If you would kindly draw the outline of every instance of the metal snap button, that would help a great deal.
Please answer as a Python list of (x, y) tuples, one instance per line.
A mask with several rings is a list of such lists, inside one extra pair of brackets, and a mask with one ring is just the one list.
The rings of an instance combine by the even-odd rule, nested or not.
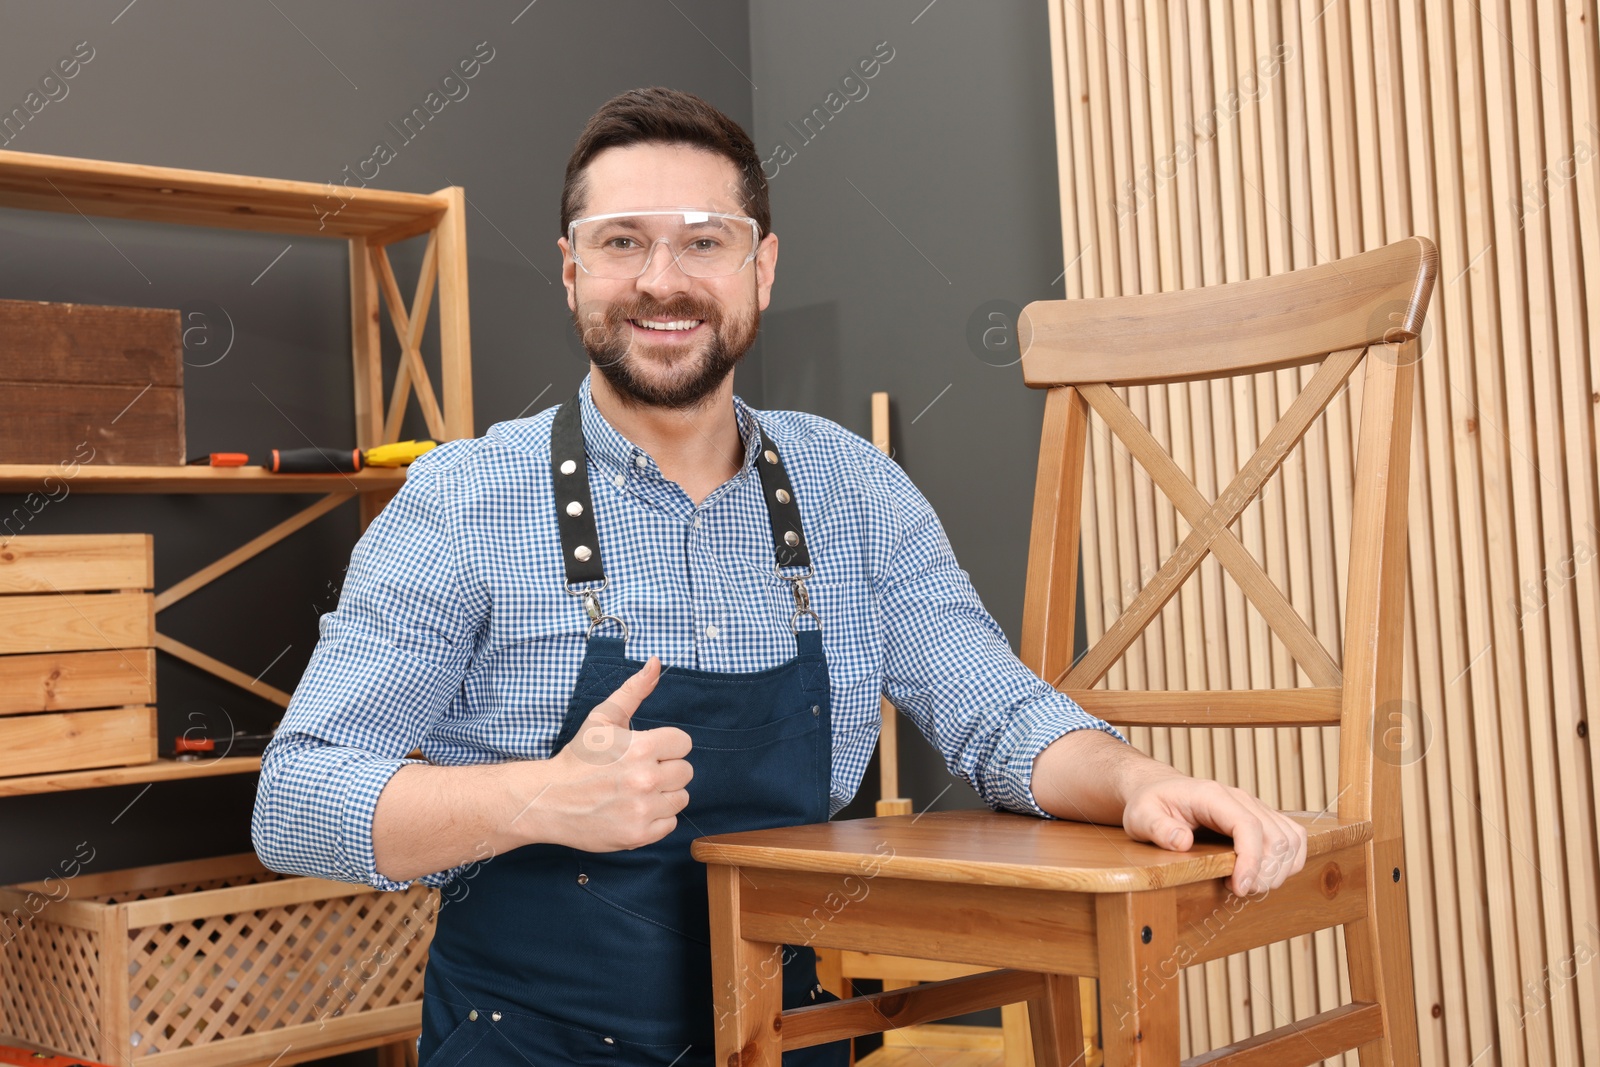
[(491, 1015), (491, 1019), (496, 1022), (500, 1021), (502, 1017), (502, 1013), (498, 1011), (494, 1011)]
[(586, 561), (591, 558), (592, 552), (588, 546), (582, 545), (574, 547), (574, 556), (580, 561)]
[(764, 451), (763, 456), (770, 463), (775, 464), (779, 461), (776, 453), (769, 449)]
[(615, 1044), (614, 1038), (610, 1036), (603, 1037), (603, 1039), (606, 1044)]
[(589, 879), (588, 875), (585, 873), (580, 873), (577, 877), (577, 883), (580, 885), (584, 885), (588, 883)]
[(791, 530), (784, 533), (784, 540), (786, 544), (792, 547), (798, 545), (800, 540), (799, 535)]
[(583, 505), (578, 501), (570, 501), (566, 507), (566, 511), (569, 516), (577, 517), (583, 515)]
[(775, 496), (780, 503), (786, 503), (791, 500), (791, 496), (784, 488), (778, 488), (775, 492)]
[(468, 1018), (471, 1021), (476, 1021), (478, 1018), (478, 1013), (476, 1009), (472, 1009), (474, 1010), (469, 1011)]
[(559, 468), (562, 474), (569, 475), (573, 473), (576, 469), (575, 461), (570, 459), (562, 462)]

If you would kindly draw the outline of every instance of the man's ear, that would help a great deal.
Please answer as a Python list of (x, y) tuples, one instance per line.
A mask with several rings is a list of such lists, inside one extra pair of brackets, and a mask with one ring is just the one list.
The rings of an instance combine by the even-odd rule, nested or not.
[(774, 233), (769, 233), (761, 240), (754, 262), (756, 279), (758, 306), (760, 310), (765, 311), (770, 303), (770, 295), (775, 276), (775, 268), (778, 255), (778, 236)]
[(562, 254), (563, 259), (562, 276), (567, 295), (568, 306), (571, 311), (576, 312), (576, 296), (575, 289), (576, 283), (577, 265), (571, 254), (566, 236), (557, 239), (557, 244)]

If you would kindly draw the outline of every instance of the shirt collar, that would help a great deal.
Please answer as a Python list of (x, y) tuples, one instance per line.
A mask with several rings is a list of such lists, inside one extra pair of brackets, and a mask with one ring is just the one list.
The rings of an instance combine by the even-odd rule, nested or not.
[[(629, 476), (660, 473), (654, 459), (623, 435), (605, 419), (594, 402), (591, 391), (592, 371), (584, 376), (579, 388), (580, 409), (585, 442), (590, 455), (613, 469)], [(741, 474), (754, 467), (759, 449), (757, 438), (755, 413), (736, 393), (732, 398), (737, 422), (745, 453), (741, 467)]]

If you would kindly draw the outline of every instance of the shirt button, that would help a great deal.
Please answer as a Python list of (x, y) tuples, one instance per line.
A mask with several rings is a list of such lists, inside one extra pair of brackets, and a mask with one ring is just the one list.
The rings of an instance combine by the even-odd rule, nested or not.
[(719, 633), (718, 627), (714, 624), (710, 624), (705, 629), (705, 633), (708, 638), (716, 638)]
[(618, 487), (622, 487), (625, 483), (626, 479), (624, 475), (620, 474), (616, 474), (613, 479), (614, 484)]
[(701, 516), (697, 514), (693, 517), (692, 522), (692, 526), (696, 528), (700, 525), (701, 521)]
[(649, 461), (646, 455), (640, 454), (635, 457), (636, 466), (642, 469), (647, 467)]

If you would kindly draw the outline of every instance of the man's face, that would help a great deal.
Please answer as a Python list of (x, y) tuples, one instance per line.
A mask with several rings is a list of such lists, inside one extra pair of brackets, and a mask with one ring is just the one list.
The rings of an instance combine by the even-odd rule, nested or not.
[[(563, 278), (576, 329), (594, 365), (625, 403), (683, 409), (700, 403), (724, 381), (755, 339), (762, 310), (768, 306), (777, 252), (777, 236), (763, 235), (754, 260), (735, 274), (709, 278), (690, 277), (674, 262), (665, 244), (655, 245), (643, 275), (625, 280), (596, 277), (578, 267), (565, 235), (558, 242), (564, 258)], [(603, 150), (587, 165), (587, 194), (581, 215), (688, 209), (743, 214), (738, 173), (732, 162), (719, 154), (686, 145), (645, 144)], [(695, 322), (693, 329), (666, 331), (643, 326), (639, 322), (683, 322)]]

